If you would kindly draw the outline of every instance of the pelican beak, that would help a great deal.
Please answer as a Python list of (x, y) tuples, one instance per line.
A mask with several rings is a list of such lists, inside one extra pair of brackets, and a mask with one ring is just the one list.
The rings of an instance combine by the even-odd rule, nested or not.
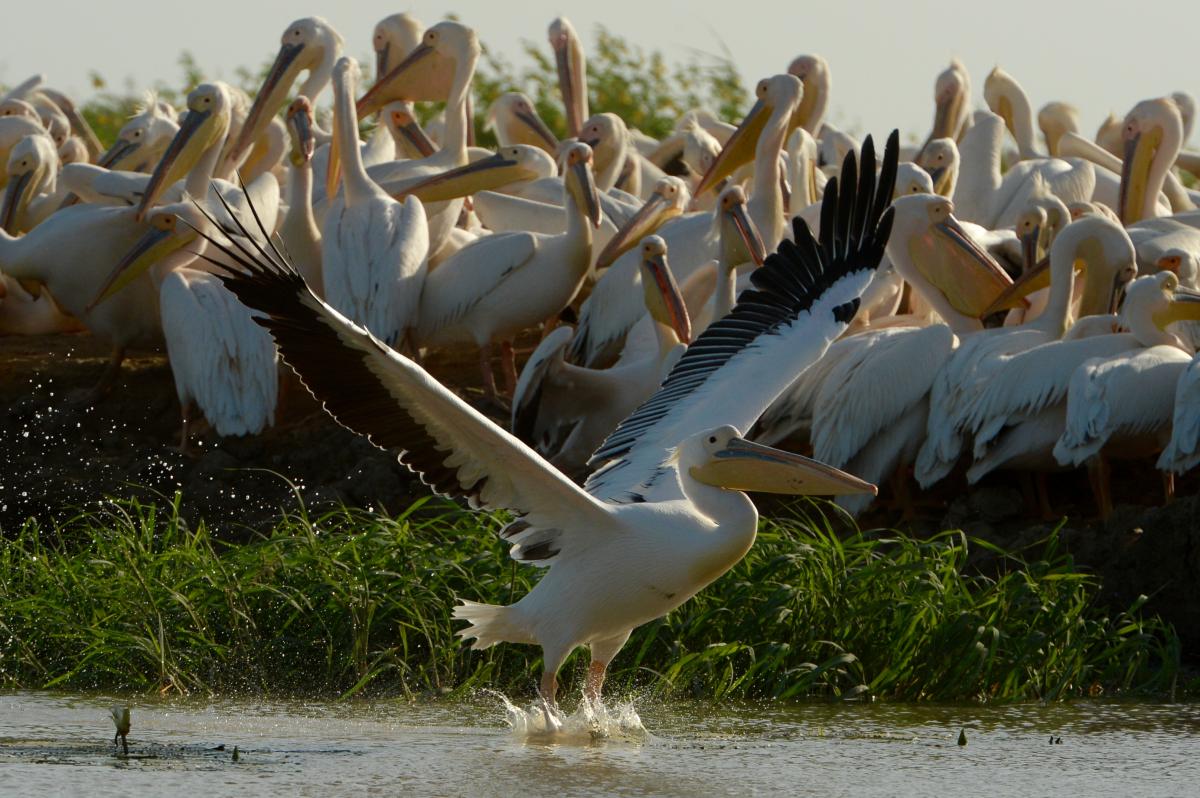
[(424, 203), (445, 201), (471, 195), (480, 191), (491, 190), (514, 182), (533, 179), (537, 175), (520, 167), (519, 162), (498, 153), (464, 166), (449, 170), (414, 183), (393, 194), (397, 200), (409, 195), (416, 196)]
[(340, 138), (337, 133), (340, 122), (338, 104), (334, 103), (331, 128), (334, 133), (330, 139), (326, 163), (326, 176), (325, 187), (326, 197), (331, 200), (337, 195), (337, 189), (341, 174), (341, 152)]
[(409, 107), (403, 111), (393, 110), (393, 120), (399, 132), (422, 157), (428, 157), (437, 151), (437, 147), (422, 128)]
[(390, 50), (390, 42), (385, 42), (383, 47), (376, 49), (376, 81), (385, 76), (388, 71), (388, 58)]
[(0, 207), (0, 228), (11, 235), (16, 235), (16, 221), (19, 213), (27, 203), (26, 191), (32, 180), (34, 170), (30, 170), (21, 174), (14, 179), (10, 178), (5, 188), (3, 203)]
[(1139, 131), (1126, 139), (1119, 192), (1118, 215), (1124, 225), (1129, 225), (1143, 218), (1147, 197), (1150, 167), (1162, 140), (1162, 130), (1158, 126), (1144, 133)]
[(1024, 273), (1035, 267), (1038, 261), (1038, 246), (1041, 229), (1040, 225), (1035, 225), (1029, 232), (1022, 236), (1020, 240), (1022, 248), (1023, 268)]
[(943, 138), (956, 138), (957, 132), (955, 126), (960, 116), (961, 107), (963, 100), (963, 91), (956, 91), (936, 102), (935, 119), (930, 139)]
[(567, 127), (568, 137), (578, 137), (584, 122), (582, 77), (578, 68), (573, 59), (568, 37), (562, 36), (554, 41), (553, 46), (560, 89), (564, 105)]
[(43, 283), (38, 280), (26, 278), (18, 278), (17, 281), (21, 288), (31, 297), (38, 300), (42, 294)]
[(932, 169), (928, 172), (934, 187), (934, 192), (942, 196), (948, 196), (949, 183), (950, 173), (948, 167), (943, 165)]
[(679, 210), (671, 206), (661, 192), (655, 191), (651, 195), (637, 212), (627, 221), (608, 242), (597, 258), (595, 267), (600, 270), (609, 266), (644, 237), (653, 234), (667, 220), (679, 214)]
[(288, 120), (295, 142), (292, 156), (294, 164), (299, 165), (311, 162), (315, 151), (315, 138), (313, 133), (311, 116), (306, 112), (298, 112), (289, 115)]
[(119, 138), (111, 147), (100, 156), (96, 165), (109, 170), (117, 169), (122, 162), (140, 148), (140, 143)]
[(690, 318), (680, 290), (667, 263), (665, 255), (660, 253), (645, 257), (643, 261), (646, 301), (652, 317), (656, 321), (667, 325), (674, 331), (680, 342), (687, 344), (691, 342), (691, 327)]
[[(995, 302), (996, 295), (1011, 287), (1013, 281), (991, 255), (981, 248), (951, 214), (943, 221), (934, 226), (935, 230), (951, 242), (960, 254), (967, 257), (966, 268), (955, 277), (955, 286), (937, 286), (944, 292), (950, 292), (956, 296), (946, 296), (957, 310), (976, 318), (982, 318), (984, 309)], [(980, 297), (991, 292), (991, 299), (980, 302)], [(1028, 307), (1028, 302), (1022, 298), (1018, 304), (1022, 307)], [(994, 292), (989, 289), (988, 284), (994, 285)]]
[(598, 196), (592, 172), (588, 162), (582, 160), (570, 166), (571, 173), (574, 177), (572, 190), (577, 192), (576, 200), (583, 206), (586, 215), (596, 229), (601, 224), (601, 214)]
[(704, 465), (692, 467), (689, 472), (693, 478), (705, 484), (731, 490), (798, 495), (833, 495), (864, 494), (877, 495), (877, 487), (850, 474), (815, 460), (739, 438), (734, 438)]
[(1049, 258), (1044, 258), (1025, 270), (1019, 278), (1006, 287), (980, 315), (980, 319), (997, 312), (1027, 305), (1026, 297), (1038, 290), (1044, 289), (1050, 285), (1050, 263)]
[(541, 118), (535, 113), (517, 112), (515, 118), (530, 128), (533, 132), (541, 141), (545, 143), (545, 148), (549, 153), (553, 154), (557, 151), (558, 145), (558, 141), (556, 137), (545, 124)]
[(726, 212), (734, 225), (747, 252), (750, 260), (757, 266), (761, 266), (767, 254), (761, 237), (754, 223), (749, 217), (744, 203), (738, 202)]
[(998, 101), (997, 115), (1001, 117), (1004, 122), (1007, 129), (1015, 138), (1016, 135), (1014, 117), (1012, 104), (1010, 100), (1007, 96), (1001, 96)]
[(1164, 329), (1171, 324), (1180, 321), (1200, 322), (1200, 292), (1180, 286), (1175, 289), (1173, 297), (1165, 310), (1155, 314), (1153, 320), (1160, 329)]
[(440, 56), (434, 47), (424, 43), (419, 45), (404, 59), (376, 82), (358, 101), (356, 109), (360, 119), (378, 111), (389, 102), (400, 99), (414, 100), (444, 100), (448, 91), (447, 86), (453, 75), (453, 66)]
[(711, 166), (697, 186), (693, 196), (698, 197), (708, 190), (713, 188), (724, 178), (732, 174), (736, 169), (752, 160), (758, 140), (771, 113), (771, 108), (761, 100), (758, 100), (726, 143)]
[(196, 239), (198, 234), (191, 230), (163, 229), (153, 225), (121, 259), (108, 276), (96, 296), (85, 310), (90, 311), (123, 288), (156, 263)]
[(183, 122), (154, 171), (137, 208), (136, 219), (142, 221), (146, 212), (157, 200), (165, 189), (185, 176), (222, 131), (220, 125), (212, 123), (212, 111), (189, 110)]
[(284, 104), (297, 76), (305, 67), (305, 62), (298, 60), (300, 55), (305, 50), (306, 44), (282, 44), (267, 76), (259, 90), (235, 141), (227, 156), (230, 162), (236, 162), (264, 132), (276, 110)]

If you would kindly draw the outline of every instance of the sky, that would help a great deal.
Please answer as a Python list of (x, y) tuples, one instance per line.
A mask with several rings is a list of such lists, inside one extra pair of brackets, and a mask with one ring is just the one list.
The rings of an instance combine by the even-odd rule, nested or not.
[(5, 35), (0, 51), (0, 83), (13, 84), (38, 71), (47, 75), (49, 84), (83, 100), (93, 93), (88, 73), (97, 70), (114, 90), (148, 87), (160, 79), (173, 86), (182, 80), (177, 57), (186, 49), (211, 77), (232, 77), (237, 66), (256, 67), (273, 57), (286, 24), (303, 15), (323, 15), (344, 35), (349, 55), (370, 59), (373, 24), (388, 14), (404, 10), (431, 25), (450, 10), (475, 28), (486, 46), (520, 65), (522, 40), (546, 47), (546, 27), (555, 16), (566, 15), (589, 45), (599, 24), (649, 50), (660, 50), (670, 62), (685, 62), (694, 54), (730, 53), (749, 88), (760, 78), (779, 72), (799, 53), (819, 53), (830, 63), (833, 85), (828, 118), (845, 129), (882, 135), (893, 127), (922, 137), (931, 124), (933, 80), (954, 55), (962, 59), (972, 75), (974, 107), (983, 107), (982, 86), (989, 69), (998, 64), (1021, 81), (1036, 109), (1049, 100), (1066, 100), (1080, 108), (1083, 131), (1090, 136), (1110, 110), (1122, 115), (1138, 100), (1182, 89), (1200, 96), (1200, 58), (1193, 39), (1200, 26), (1200, 3), (1195, 0), (1143, 0), (1137, 3), (1096, 0), (1087, 3), (1009, 0), (1003, 3), (849, 0), (758, 2), (754, 0), (603, 0), (591, 3), (533, 0), (504, 3), (461, 0), (430, 2), (238, 0), (138, 3), (21, 0), (6, 4), (2, 13)]

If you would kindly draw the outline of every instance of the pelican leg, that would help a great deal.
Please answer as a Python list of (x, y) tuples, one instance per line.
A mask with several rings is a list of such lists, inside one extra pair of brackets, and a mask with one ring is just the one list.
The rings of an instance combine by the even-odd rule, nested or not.
[(1111, 515), (1112, 511), (1111, 493), (1109, 487), (1109, 466), (1102, 455), (1097, 455), (1088, 462), (1089, 479), (1097, 505), (1100, 519), (1105, 520)]
[(602, 688), (606, 675), (607, 666), (628, 640), (632, 630), (615, 637), (593, 642), (590, 645), (592, 655), (583, 692), (585, 700), (595, 704), (601, 703)]
[(1173, 502), (1175, 497), (1175, 477), (1174, 473), (1170, 471), (1165, 471), (1162, 476), (1164, 496), (1164, 504), (1169, 504)]
[(480, 364), (483, 387), (487, 398), (493, 402), (498, 402), (498, 397), (494, 375), (492, 371), (491, 361), (492, 357), (492, 345), (490, 343), (480, 346)]
[(110, 358), (99, 380), (91, 389), (72, 395), (71, 402), (76, 405), (89, 406), (96, 404), (110, 393), (120, 373), (121, 366), (125, 356), (125, 350), (123, 346), (115, 346), (110, 354)]
[(518, 379), (515, 363), (515, 352), (511, 341), (503, 341), (501, 344), (501, 358), (506, 394), (510, 399), (514, 396), (516, 386)]

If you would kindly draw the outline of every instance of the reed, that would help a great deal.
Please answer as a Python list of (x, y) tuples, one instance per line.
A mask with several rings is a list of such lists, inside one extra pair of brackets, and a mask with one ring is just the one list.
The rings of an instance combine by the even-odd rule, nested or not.
[[(48, 529), (31, 522), (0, 537), (0, 686), (322, 695), (429, 695), (492, 687), (514, 694), (532, 693), (539, 653), (531, 646), (503, 645), (484, 652), (469, 652), (455, 637), (450, 613), (456, 596), (505, 604), (532, 588), (539, 572), (512, 564), (495, 534), (504, 518), (463, 512), (452, 505), (422, 500), (396, 518), (345, 508), (311, 517), (303, 508), (282, 515), (272, 531), (243, 544), (224, 544), (204, 526), (188, 526), (176, 500), (158, 506), (116, 500)], [(613, 665), (611, 689), (712, 698), (872, 697), (907, 700), (1053, 700), (1102, 692), (1165, 695), (1177, 689), (1181, 650), (1174, 629), (1134, 607), (1112, 616), (1096, 603), (1097, 581), (1078, 571), (1050, 536), (1036, 556), (1023, 558), (952, 531), (921, 541), (895, 533), (853, 529), (824, 506), (805, 500), (784, 516), (763, 522), (755, 548), (736, 568), (675, 612), (638, 630)], [(1003, 563), (996, 577), (971, 571), (966, 557), (982, 546)], [(579, 656), (563, 671), (569, 682), (582, 668)]]

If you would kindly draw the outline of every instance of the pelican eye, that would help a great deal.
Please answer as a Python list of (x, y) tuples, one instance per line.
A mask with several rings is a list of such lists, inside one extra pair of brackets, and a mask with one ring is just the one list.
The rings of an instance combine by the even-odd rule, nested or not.
[(715, 436), (710, 436), (709, 439), (709, 443), (714, 445), (717, 441), (717, 437)]

